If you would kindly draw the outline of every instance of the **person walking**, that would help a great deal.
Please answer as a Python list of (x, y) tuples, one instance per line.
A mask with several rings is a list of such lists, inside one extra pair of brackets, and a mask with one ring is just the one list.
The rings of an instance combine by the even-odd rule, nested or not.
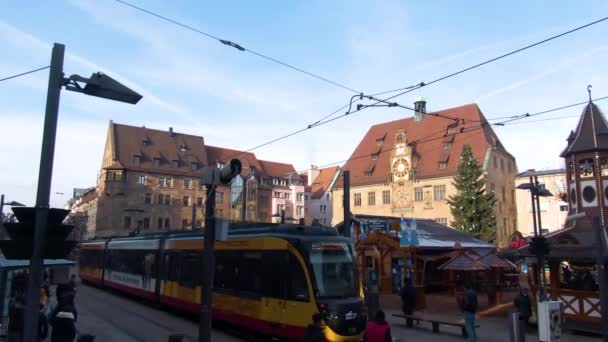
[(514, 300), (514, 304), (515, 308), (519, 314), (519, 331), (518, 342), (525, 342), (528, 328), (529, 319), (531, 315), (531, 301), (526, 287), (520, 287), (519, 293)]
[(476, 329), (476, 320), (475, 316), (477, 311), (478, 302), (477, 304), (477, 295), (471, 284), (467, 282), (465, 285), (465, 290), (463, 296), (463, 307), (466, 331), (469, 342), (477, 342)]
[(392, 342), (391, 330), (389, 325), (385, 319), (385, 314), (381, 309), (376, 313), (374, 321), (368, 321), (366, 328), (364, 340), (366, 342)]
[(69, 297), (62, 297), (57, 306), (50, 315), (49, 319), (52, 329), (51, 338), (51, 342), (72, 342), (76, 336), (76, 328), (75, 323), (77, 319), (77, 313)]
[(303, 342), (325, 342), (325, 338), (321, 326), (321, 322), (322, 316), (318, 313), (312, 315), (312, 324), (308, 325), (307, 329), (306, 329), (304, 338)]
[(404, 286), (401, 290), (400, 295), (402, 302), (402, 310), (405, 317), (406, 315), (406, 323), (408, 327), (412, 327), (413, 319), (408, 316), (412, 316), (415, 310), (416, 298), (416, 292), (411, 280), (407, 278), (404, 281)]
[(39, 316), (39, 328), (38, 337), (39, 341), (43, 341), (47, 338), (48, 334), (48, 324), (47, 317), (45, 313), (45, 306), (41, 305), (40, 307)]
[(21, 342), (23, 338), (23, 326), (24, 322), (25, 302), (25, 297), (21, 293), (17, 293), (15, 297), (11, 302), (9, 308), (9, 318), (7, 335), (7, 342)]

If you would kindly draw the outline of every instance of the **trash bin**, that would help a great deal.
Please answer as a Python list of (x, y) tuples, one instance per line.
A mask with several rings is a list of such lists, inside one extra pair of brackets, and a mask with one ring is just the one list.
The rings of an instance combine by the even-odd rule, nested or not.
[(520, 327), (519, 316), (519, 312), (511, 312), (509, 315), (509, 330), (510, 340), (508, 341), (515, 342), (520, 342), (519, 339), (520, 334), (519, 333)]

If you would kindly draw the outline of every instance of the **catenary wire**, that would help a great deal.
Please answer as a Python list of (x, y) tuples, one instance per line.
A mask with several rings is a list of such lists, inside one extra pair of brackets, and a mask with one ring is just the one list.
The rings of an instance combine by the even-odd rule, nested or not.
[(351, 92), (358, 93), (361, 92), (352, 88), (324, 77), (305, 70), (290, 64), (268, 56), (254, 50), (248, 49), (237, 43), (228, 40), (222, 39), (212, 34), (210, 34), (194, 27), (146, 9), (135, 5), (129, 2), (122, 0), (114, 0), (117, 2), (137, 10), (168, 22), (218, 41), (223, 44), (234, 48), (240, 51), (248, 52), (254, 55), (296, 71), (307, 75)]
[(382, 95), (399, 91), (406, 91), (397, 95), (397, 97), (415, 90), (447, 79), (469, 71), (510, 56), (526, 50), (551, 41), (594, 25), (608, 20), (608, 17), (605, 17), (564, 32), (547, 38), (512, 51), (490, 59), (471, 66), (427, 82), (421, 82), (416, 85), (394, 89), (373, 94), (373, 96)]
[(0, 79), (0, 82), (12, 79), (26, 75), (33, 73), (49, 68), (51, 66), (47, 66), (43, 67), (35, 69), (18, 74), (6, 77)]

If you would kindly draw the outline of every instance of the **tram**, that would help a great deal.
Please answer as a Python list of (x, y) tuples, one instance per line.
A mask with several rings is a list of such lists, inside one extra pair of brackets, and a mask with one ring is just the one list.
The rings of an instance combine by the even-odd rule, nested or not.
[[(313, 314), (321, 312), (326, 341), (359, 341), (365, 328), (366, 316), (362, 288), (357, 269), (353, 246), (349, 239), (339, 236), (332, 228), (279, 224), (243, 224), (231, 226), (226, 240), (215, 242), (215, 274), (213, 288), (213, 318), (273, 337), (301, 340)], [(200, 312), (202, 268), (203, 231), (165, 233), (113, 238), (83, 242), (80, 248), (80, 276), (83, 281), (106, 288), (110, 288), (174, 308), (198, 314)]]

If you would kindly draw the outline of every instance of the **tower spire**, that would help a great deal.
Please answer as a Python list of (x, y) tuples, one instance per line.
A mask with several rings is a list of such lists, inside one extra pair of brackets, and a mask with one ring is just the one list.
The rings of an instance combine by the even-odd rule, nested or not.
[(588, 85), (587, 88), (587, 89), (589, 96), (589, 101), (591, 104), (592, 100), (591, 91), (592, 85)]

